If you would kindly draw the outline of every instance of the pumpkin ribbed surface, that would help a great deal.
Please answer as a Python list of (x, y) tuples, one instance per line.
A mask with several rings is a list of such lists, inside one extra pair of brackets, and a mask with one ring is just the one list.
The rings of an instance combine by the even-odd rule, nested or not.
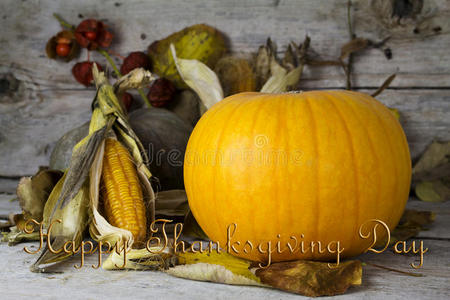
[[(274, 248), (279, 241), (284, 249), (287, 242), (295, 246), (292, 236), (307, 247), (311, 241), (321, 241), (323, 249), (331, 241), (339, 241), (344, 249), (343, 256), (353, 256), (361, 253), (370, 246), (372, 240), (363, 239), (358, 236), (359, 226), (371, 219), (378, 219), (384, 222), (392, 229), (396, 226), (403, 212), (408, 197), (411, 174), (411, 164), (408, 146), (404, 133), (397, 119), (385, 106), (369, 96), (361, 93), (346, 91), (313, 91), (311, 92), (280, 94), (244, 93), (231, 96), (214, 105), (199, 121), (189, 140), (186, 152), (184, 170), (185, 185), (190, 207), (200, 226), (213, 241), (219, 241), (222, 248), (226, 248), (228, 226), (234, 222), (237, 226), (231, 242), (239, 241), (241, 247), (249, 240), (256, 249), (257, 244), (271, 242)], [(326, 251), (320, 255), (316, 251), (296, 252), (272, 253), (272, 261), (299, 259), (335, 259), (336, 255)], [(246, 254), (238, 245), (234, 244), (240, 251), (239, 256), (254, 260), (264, 261), (268, 257), (254, 249)]]

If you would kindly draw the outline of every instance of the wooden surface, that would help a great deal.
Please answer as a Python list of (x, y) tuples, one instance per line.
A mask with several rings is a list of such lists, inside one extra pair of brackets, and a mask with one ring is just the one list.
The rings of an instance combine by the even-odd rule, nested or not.
[[(29, 267), (37, 256), (24, 253), (23, 247), (36, 247), (38, 243), (26, 243), (10, 247), (0, 242), (0, 252), (2, 256), (0, 263), (0, 272), (1, 278), (0, 287), (2, 298), (7, 299), (22, 297), (53, 298), (70, 297), (75, 299), (82, 298), (123, 299), (133, 294), (133, 299), (202, 299), (207, 297), (213, 299), (303, 299), (304, 297), (275, 290), (255, 287), (233, 286), (179, 279), (160, 272), (114, 271), (94, 270), (89, 266), (97, 263), (96, 255), (87, 256), (84, 268), (77, 270), (72, 266), (80, 263), (80, 258), (75, 256), (56, 269), (62, 274), (38, 274), (29, 272)], [(414, 277), (377, 268), (368, 265), (363, 267), (363, 282), (361, 286), (352, 288), (344, 295), (334, 297), (339, 299), (449, 299), (450, 295), (450, 231), (450, 202), (437, 204), (426, 203), (411, 199), (406, 207), (415, 209), (435, 211), (437, 215), (435, 221), (428, 231), (421, 232), (415, 241), (423, 240), (424, 246), (430, 250), (424, 254), (424, 263), (422, 269), (413, 270), (408, 264), (419, 261), (417, 255), (400, 255), (387, 250), (381, 254), (364, 254), (357, 258), (363, 261), (422, 275), (422, 277)], [(11, 195), (0, 195), (0, 214), (19, 212), (18, 203), (8, 201)]]
[[(269, 36), (278, 43), (281, 52), (290, 41), (301, 42), (307, 33), (312, 39), (311, 50), (324, 60), (339, 57), (341, 45), (348, 41), (346, 0), (311, 0), (307, 1), (285, 0), (242, 0), (224, 1), (220, 0), (168, 1), (161, 0), (97, 1), (1, 0), (0, 5), (1, 45), (0, 60), (0, 178), (14, 178), (35, 173), (39, 165), (47, 165), (49, 156), (56, 141), (65, 132), (89, 119), (90, 103), (95, 94), (94, 89), (87, 89), (75, 82), (70, 71), (74, 61), (68, 64), (47, 59), (44, 50), (46, 41), (61, 28), (52, 15), (55, 11), (75, 25), (83, 18), (100, 18), (108, 24), (115, 35), (113, 50), (124, 55), (130, 51), (145, 50), (150, 43), (186, 26), (198, 23), (206, 23), (216, 27), (225, 33), (234, 52), (255, 52)], [(432, 139), (450, 140), (450, 55), (448, 49), (450, 45), (450, 0), (426, 1), (420, 14), (396, 22), (392, 17), (392, 10), (379, 10), (377, 5), (392, 0), (355, 0), (354, 26), (356, 35), (369, 38), (376, 42), (391, 36), (384, 48), (392, 49), (393, 57), (388, 61), (381, 48), (364, 51), (354, 58), (354, 89), (372, 92), (392, 73), (399, 74), (390, 89), (380, 96), (379, 100), (401, 111), (413, 158), (417, 157)], [(345, 87), (344, 71), (336, 67), (306, 67), (299, 89), (332, 89)], [(11, 191), (3, 182), (0, 191)], [(79, 60), (87, 59), (84, 51)], [(94, 58), (105, 61), (93, 53)]]
[[(40, 165), (46, 165), (53, 146), (62, 134), (90, 119), (90, 103), (96, 92), (91, 88), (87, 89), (75, 82), (70, 72), (75, 61), (68, 64), (49, 60), (44, 51), (47, 40), (61, 29), (52, 15), (56, 11), (74, 25), (84, 18), (99, 18), (108, 23), (115, 35), (113, 50), (124, 55), (131, 51), (145, 50), (151, 42), (190, 25), (203, 22), (216, 27), (227, 36), (233, 52), (255, 52), (269, 36), (278, 44), (280, 53), (290, 41), (301, 42), (307, 33), (312, 39), (312, 51), (321, 59), (333, 59), (339, 56), (341, 45), (348, 41), (346, 0), (208, 0), (175, 1), (157, 0), (99, 1), (1, 0), (0, 5), (0, 141), (0, 192), (9, 192), (0, 196), (0, 214), (18, 211), (18, 203), (6, 201), (12, 198), (18, 177), (35, 173)], [(366, 50), (354, 57), (354, 89), (371, 93), (392, 73), (397, 73), (397, 77), (388, 90), (377, 98), (385, 104), (400, 110), (403, 124), (411, 149), (412, 159), (417, 158), (429, 142), (435, 139), (450, 140), (450, 0), (424, 0), (424, 6), (418, 14), (398, 20), (392, 19), (393, 11), (382, 5), (394, 0), (354, 0), (354, 25), (357, 36), (369, 38), (375, 42), (391, 37), (381, 49)], [(184, 280), (153, 272), (109, 272), (87, 268), (77, 271), (71, 266), (79, 260), (75, 258), (63, 267), (65, 273), (47, 275), (30, 273), (28, 269), (35, 257), (22, 252), (23, 244), (12, 248), (0, 243), (0, 270), (3, 279), (0, 283), (1, 298), (33, 297), (38, 296), (57, 298), (69, 295), (75, 298), (123, 298), (131, 295), (135, 298), (201, 298), (207, 295), (213, 298), (275, 299), (300, 297), (278, 291), (251, 287), (237, 287)], [(437, 211), (437, 220), (430, 230), (422, 232), (419, 236), (430, 250), (425, 256), (424, 267), (418, 271), (425, 277), (412, 277), (367, 266), (364, 270), (363, 285), (338, 298), (347, 299), (409, 299), (450, 299), (450, 203), (432, 204), (410, 200), (407, 207)], [(342, 69), (334, 67), (320, 68), (306, 66), (299, 89), (334, 89), (345, 87), (345, 79)], [(361, 256), (362, 260), (415, 273), (408, 265), (415, 258), (386, 252), (382, 254), (368, 254)], [(392, 59), (388, 60), (382, 51), (386, 48), (392, 49)], [(105, 61), (93, 53), (94, 60)], [(78, 60), (86, 60), (84, 51)]]

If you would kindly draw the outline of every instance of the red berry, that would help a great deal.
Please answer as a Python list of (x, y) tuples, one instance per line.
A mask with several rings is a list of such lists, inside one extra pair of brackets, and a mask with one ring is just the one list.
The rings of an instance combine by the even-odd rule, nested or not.
[(130, 111), (129, 110), (133, 101), (133, 96), (130, 94), (126, 92), (125, 91), (121, 99), (125, 107), (126, 111)]
[(143, 68), (149, 71), (151, 67), (151, 63), (149, 57), (144, 53), (140, 51), (136, 51), (138, 52), (133, 52), (128, 55), (124, 60), (122, 65), (120, 71), (122, 75), (128, 74), (131, 71), (136, 68)]
[(96, 62), (86, 61), (83, 62), (79, 62), (74, 65), (72, 69), (72, 73), (75, 79), (80, 83), (86, 86), (88, 86), (92, 84), (93, 80), (92, 67), (94, 62), (96, 64), (99, 71), (103, 70), (102, 69), (100, 65)]
[(93, 41), (96, 40), (97, 36), (97, 33), (94, 31), (88, 31), (84, 33), (85, 37), (89, 40)]
[(155, 81), (150, 88), (147, 96), (152, 106), (157, 107), (162, 107), (168, 104), (172, 99), (176, 91), (174, 85), (168, 80), (164, 78), (160, 78)]
[(56, 46), (56, 54), (61, 57), (65, 57), (69, 55), (71, 48), (69, 44), (65, 43), (58, 43)]

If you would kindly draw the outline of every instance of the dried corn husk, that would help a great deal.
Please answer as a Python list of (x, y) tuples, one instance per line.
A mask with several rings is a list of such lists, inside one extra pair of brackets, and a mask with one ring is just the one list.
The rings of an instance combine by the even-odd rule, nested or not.
[[(137, 172), (143, 188), (143, 193), (147, 208), (147, 213), (149, 224), (154, 221), (154, 202), (155, 196), (149, 181), (151, 174), (145, 164), (146, 159), (144, 149), (142, 145), (126, 119), (119, 102), (114, 92), (114, 87), (109, 85), (103, 73), (99, 73), (94, 68), (94, 78), (98, 88), (97, 99), (98, 106), (94, 109), (93, 118), (91, 121), (90, 132), (95, 132), (98, 128), (108, 123), (108, 118), (113, 115), (115, 119), (108, 137), (116, 138), (127, 147), (136, 166)], [(134, 241), (131, 233), (127, 230), (118, 228), (108, 223), (98, 210), (99, 198), (99, 190), (104, 150), (104, 140), (102, 143), (97, 150), (92, 167), (90, 171), (90, 205), (92, 213), (92, 220), (89, 229), (92, 238), (97, 241), (108, 242), (113, 246), (119, 243), (118, 247), (125, 244), (131, 249)], [(147, 84), (152, 77), (150, 73), (141, 69), (131, 71), (127, 77), (128, 81), (122, 79), (117, 82), (116, 89), (127, 87), (139, 88), (141, 84)]]
[(219, 80), (216, 74), (205, 64), (197, 60), (185, 59), (178, 58), (175, 49), (172, 43), (170, 47), (177, 70), (184, 82), (192, 89), (196, 92), (204, 105), (200, 111), (204, 112), (216, 103), (223, 99), (223, 91)]
[[(109, 84), (104, 74), (99, 72), (94, 64), (93, 74), (98, 91), (93, 103), (93, 112), (89, 128), (89, 134), (74, 147), (69, 167), (53, 189), (46, 203), (43, 216), (45, 228), (48, 229), (50, 224), (59, 218), (62, 223), (54, 225), (52, 232), (54, 238), (51, 242), (52, 248), (59, 249), (67, 242), (73, 242), (77, 248), (84, 238), (83, 234), (88, 225), (92, 238), (98, 241), (108, 242), (119, 247), (126, 244), (130, 249), (133, 245), (133, 237), (129, 231), (115, 227), (108, 223), (98, 210), (98, 196), (104, 150), (104, 141), (106, 137), (115, 137), (127, 147), (136, 166), (138, 175), (142, 185), (144, 197), (147, 204), (147, 213), (149, 224), (154, 220), (154, 194), (149, 181), (151, 174), (145, 164), (146, 158), (142, 145), (128, 123), (123, 110), (116, 96), (114, 91), (122, 91), (127, 87), (139, 88), (142, 83), (147, 84), (152, 77), (150, 73), (141, 69), (133, 70), (126, 79), (119, 80), (115, 88)], [(46, 268), (41, 268), (42, 265), (59, 262), (73, 255), (63, 251), (55, 254), (46, 247), (31, 268), (34, 271), (46, 272)]]
[(126, 253), (125, 259), (123, 251), (119, 252), (113, 251), (109, 257), (105, 261), (102, 266), (103, 269), (108, 270), (130, 269), (133, 270), (164, 270), (175, 265), (177, 261), (177, 257), (175, 257), (169, 248), (161, 246), (156, 247), (151, 247), (148, 249), (133, 249)]

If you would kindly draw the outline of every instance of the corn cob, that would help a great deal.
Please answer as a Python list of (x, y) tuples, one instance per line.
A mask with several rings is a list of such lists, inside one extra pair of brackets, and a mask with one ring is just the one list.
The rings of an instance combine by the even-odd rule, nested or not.
[(128, 151), (120, 142), (114, 139), (108, 138), (106, 140), (102, 171), (102, 181), (103, 185), (102, 194), (102, 199), (106, 218), (111, 225), (120, 228), (125, 229), (131, 232), (136, 242), (143, 242), (146, 237), (146, 213), (141, 185), (137, 175), (136, 168)]

